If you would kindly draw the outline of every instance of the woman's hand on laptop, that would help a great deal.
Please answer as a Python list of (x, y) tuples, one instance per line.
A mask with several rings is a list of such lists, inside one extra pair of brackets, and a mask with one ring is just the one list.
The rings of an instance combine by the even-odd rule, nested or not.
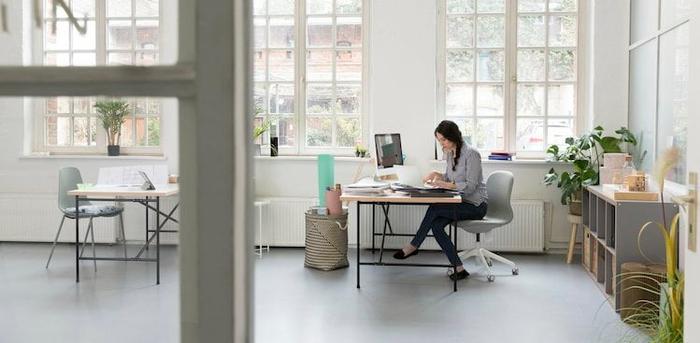
[(425, 182), (428, 184), (436, 188), (440, 188), (453, 190), (456, 189), (456, 185), (454, 183), (441, 180), (435, 180), (431, 182)]
[(444, 179), (443, 178), (442, 174), (436, 171), (433, 171), (431, 172), (423, 178), (423, 182), (426, 183), (432, 183), (436, 181), (441, 181)]

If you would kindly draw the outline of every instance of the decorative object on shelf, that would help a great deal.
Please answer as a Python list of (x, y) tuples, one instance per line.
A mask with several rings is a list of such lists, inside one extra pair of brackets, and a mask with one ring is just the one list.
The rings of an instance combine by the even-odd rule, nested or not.
[(655, 192), (648, 192), (642, 191), (638, 192), (632, 191), (615, 191), (613, 195), (613, 199), (617, 201), (625, 200), (632, 201), (658, 201), (659, 197), (659, 194)]
[(357, 144), (355, 148), (355, 156), (364, 158), (367, 154), (368, 150), (361, 144)]
[[(253, 141), (259, 141), (260, 137), (271, 128), (271, 121), (268, 119), (264, 119), (260, 125), (254, 127), (253, 132)], [(256, 142), (254, 145), (254, 156), (261, 156), (261, 144)], [(259, 109), (260, 108), (256, 109), (256, 114), (258, 113)]]
[(570, 213), (576, 215), (581, 215), (580, 193), (585, 186), (598, 184), (600, 179), (600, 161), (604, 153), (622, 153), (621, 145), (625, 142), (628, 146), (636, 146), (637, 142), (636, 138), (627, 128), (623, 127), (615, 131), (618, 136), (604, 136), (604, 130), (600, 125), (590, 132), (577, 137), (567, 137), (563, 149), (556, 145), (552, 145), (547, 149), (547, 153), (553, 161), (572, 163), (573, 171), (556, 172), (552, 167), (544, 177), (544, 183), (549, 186), (554, 184), (562, 190), (561, 202), (564, 206), (568, 204)]
[(646, 175), (642, 172), (637, 172), (636, 174), (630, 175), (625, 176), (625, 183), (626, 187), (629, 192), (646, 192)]
[(278, 137), (271, 137), (270, 140), (270, 156), (278, 156), (278, 144), (279, 140)]
[(317, 158), (318, 193), (319, 201), (319, 206), (325, 208), (326, 204), (325, 194), (327, 187), (333, 187), (334, 183), (334, 159), (333, 155), (327, 154), (320, 154)]
[[(660, 203), (662, 215), (662, 223), (650, 221), (642, 226), (638, 234), (638, 241), (641, 241), (648, 228), (656, 227), (663, 237), (663, 244), (665, 251), (665, 282), (652, 279), (652, 286), (638, 288), (657, 295), (658, 305), (640, 309), (632, 316), (626, 318), (625, 322), (641, 329), (651, 336), (653, 342), (683, 343), (683, 314), (685, 281), (683, 272), (679, 270), (677, 261), (678, 255), (678, 236), (680, 213), (675, 214), (668, 225), (666, 208), (664, 198), (664, 185), (666, 176), (678, 162), (681, 153), (675, 147), (665, 151), (657, 163), (654, 174), (655, 180), (659, 187)], [(630, 273), (622, 276), (623, 280), (644, 280), (650, 282), (648, 273)], [(657, 263), (662, 261), (651, 261), (640, 246), (638, 248), (641, 254), (651, 263)]]
[(326, 196), (326, 204), (328, 211), (327, 213), (330, 215), (342, 215), (342, 205), (340, 199), (342, 193), (340, 184), (336, 184), (334, 188), (328, 187), (327, 188), (325, 196)]
[(127, 102), (119, 100), (112, 100), (108, 101), (98, 101), (94, 106), (98, 114), (98, 118), (101, 122), (104, 129), (106, 130), (108, 142), (108, 156), (119, 156), (120, 152), (120, 147), (121, 129), (129, 113), (129, 105)]
[[(628, 320), (633, 321), (636, 315), (645, 311), (654, 311), (658, 314), (658, 308), (659, 296), (661, 289), (660, 284), (665, 282), (665, 266), (657, 264), (645, 264), (637, 262), (626, 262), (621, 265), (621, 275), (631, 275), (635, 274), (648, 276), (645, 278), (623, 278), (620, 283), (623, 291), (621, 295), (621, 301), (620, 316), (623, 321)], [(648, 291), (653, 289), (653, 293)]]

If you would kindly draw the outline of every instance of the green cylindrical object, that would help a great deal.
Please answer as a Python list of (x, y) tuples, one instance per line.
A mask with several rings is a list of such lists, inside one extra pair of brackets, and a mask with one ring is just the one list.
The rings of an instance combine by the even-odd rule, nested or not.
[(326, 206), (325, 192), (327, 187), (334, 188), (334, 156), (327, 154), (318, 155), (318, 170), (317, 174), (318, 180), (318, 186), (319, 206), (324, 207)]

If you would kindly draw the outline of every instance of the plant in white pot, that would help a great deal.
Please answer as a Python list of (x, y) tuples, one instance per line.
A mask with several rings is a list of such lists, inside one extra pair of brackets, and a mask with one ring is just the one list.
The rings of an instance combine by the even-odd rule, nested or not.
[(604, 136), (604, 130), (601, 126), (597, 126), (593, 130), (578, 137), (568, 137), (562, 147), (555, 144), (548, 147), (547, 152), (551, 160), (556, 161), (571, 163), (572, 167), (571, 171), (556, 172), (552, 167), (544, 177), (544, 184), (549, 185), (555, 185), (562, 190), (561, 203), (569, 206), (569, 213), (576, 215), (581, 215), (581, 192), (587, 185), (597, 185), (599, 181), (599, 174), (600, 162), (604, 153), (618, 153), (622, 152), (621, 144), (625, 143), (631, 147), (638, 145), (635, 137), (627, 128), (623, 127), (615, 131), (618, 136)]
[(106, 130), (108, 143), (108, 156), (118, 156), (120, 153), (120, 147), (121, 129), (129, 113), (129, 105), (127, 102), (119, 100), (111, 100), (109, 101), (98, 101), (94, 106), (98, 114), (98, 118), (101, 122), (104, 129)]
[(265, 119), (260, 125), (255, 126), (254, 130), (253, 131), (253, 139), (255, 143), (254, 153), (255, 157), (261, 155), (261, 140), (259, 139), (263, 134), (269, 130), (271, 126), (271, 122), (269, 119)]

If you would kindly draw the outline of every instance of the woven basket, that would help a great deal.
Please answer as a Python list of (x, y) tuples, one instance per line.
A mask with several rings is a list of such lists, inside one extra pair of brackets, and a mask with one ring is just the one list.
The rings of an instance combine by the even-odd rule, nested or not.
[(304, 266), (327, 271), (349, 266), (348, 265), (347, 254), (347, 244), (348, 240), (347, 229), (347, 213), (340, 215), (322, 215), (306, 212), (305, 258)]

